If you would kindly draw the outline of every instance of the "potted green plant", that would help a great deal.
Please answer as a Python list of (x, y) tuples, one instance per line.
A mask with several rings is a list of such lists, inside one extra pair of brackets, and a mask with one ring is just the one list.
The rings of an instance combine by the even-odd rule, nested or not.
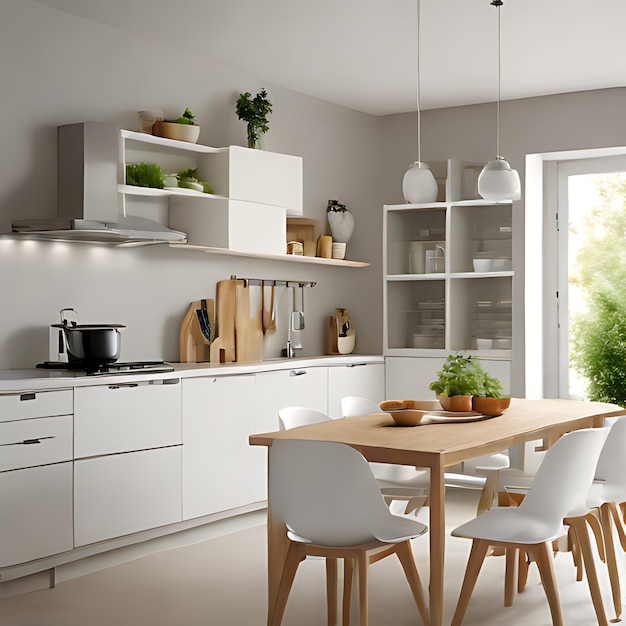
[(199, 137), (200, 127), (197, 122), (194, 114), (187, 107), (183, 114), (179, 117), (173, 120), (165, 121), (158, 120), (154, 122), (153, 131), (154, 135), (166, 138), (196, 143)]
[(164, 176), (158, 164), (151, 162), (142, 162), (138, 163), (126, 164), (126, 184), (136, 186), (158, 188), (162, 189), (164, 186)]
[(465, 356), (461, 354), (450, 354), (437, 374), (437, 380), (430, 383), (429, 389), (435, 392), (440, 403), (445, 410), (456, 411), (472, 411), (472, 397), (483, 392), (484, 388), (482, 382), (484, 373), (477, 358), (470, 356)]
[(332, 236), (334, 242), (347, 244), (354, 230), (354, 219), (352, 214), (348, 209), (346, 205), (335, 200), (329, 200), (327, 207), (327, 216)]
[(268, 99), (266, 90), (262, 89), (253, 99), (250, 92), (241, 93), (236, 104), (236, 112), (239, 118), (247, 123), (247, 139), (249, 148), (262, 148), (262, 138), (269, 129), (267, 116), (272, 112), (272, 104)]
[(438, 378), (429, 385), (429, 389), (435, 391), (438, 399), (444, 410), (453, 411), (469, 411), (473, 410), (486, 415), (498, 415), (509, 406), (510, 398), (501, 396), (502, 384), (498, 379), (484, 371), (478, 358), (472, 355), (450, 354), (437, 374)]

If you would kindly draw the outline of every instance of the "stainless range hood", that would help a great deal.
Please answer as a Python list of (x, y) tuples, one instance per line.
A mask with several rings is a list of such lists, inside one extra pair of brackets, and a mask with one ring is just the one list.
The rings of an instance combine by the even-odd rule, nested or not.
[(32, 219), (16, 220), (12, 222), (12, 233), (30, 238), (60, 241), (74, 241), (129, 246), (188, 241), (185, 233), (171, 229), (152, 219), (126, 214), (127, 207), (118, 191), (118, 179), (124, 179), (120, 170), (120, 130), (117, 125), (97, 122), (86, 122), (58, 127), (58, 188), (57, 209), (58, 217), (49, 219)]
[(100, 243), (124, 246), (135, 246), (171, 242), (183, 243), (187, 241), (186, 233), (170, 229), (150, 219), (133, 216), (120, 216), (116, 222), (102, 222), (91, 220), (77, 219), (25, 220), (12, 222), (12, 232), (36, 239), (60, 241), (76, 241), (88, 243)]

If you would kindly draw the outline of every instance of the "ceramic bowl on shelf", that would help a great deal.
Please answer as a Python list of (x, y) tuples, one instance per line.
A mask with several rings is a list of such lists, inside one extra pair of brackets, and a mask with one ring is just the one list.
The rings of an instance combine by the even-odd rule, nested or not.
[(182, 124), (157, 120), (154, 123), (152, 130), (153, 135), (165, 138), (188, 142), (191, 143), (196, 143), (198, 140), (200, 132), (200, 125)]

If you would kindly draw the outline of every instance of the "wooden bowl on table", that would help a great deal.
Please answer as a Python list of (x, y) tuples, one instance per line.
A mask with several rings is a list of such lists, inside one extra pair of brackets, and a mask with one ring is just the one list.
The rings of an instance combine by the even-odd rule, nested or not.
[(481, 397), (474, 396), (472, 399), (472, 406), (473, 410), (483, 415), (498, 416), (502, 414), (510, 405), (510, 397), (503, 398)]

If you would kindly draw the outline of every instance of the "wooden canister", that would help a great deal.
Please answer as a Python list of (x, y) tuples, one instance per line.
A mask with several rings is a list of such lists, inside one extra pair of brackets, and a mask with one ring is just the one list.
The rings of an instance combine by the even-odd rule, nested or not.
[(317, 256), (323, 258), (332, 258), (332, 237), (327, 235), (319, 236), (317, 247)]

